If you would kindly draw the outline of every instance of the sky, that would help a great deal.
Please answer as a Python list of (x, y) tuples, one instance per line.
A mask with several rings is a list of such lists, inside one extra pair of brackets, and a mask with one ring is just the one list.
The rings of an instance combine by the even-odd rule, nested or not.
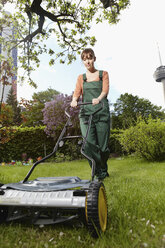
[[(97, 40), (94, 50), (96, 55), (96, 68), (102, 70), (108, 70), (110, 82), (110, 91), (108, 96), (109, 102), (114, 103), (121, 94), (129, 93), (140, 98), (148, 99), (153, 104), (165, 108), (162, 83), (155, 82), (153, 75), (157, 67), (161, 66), (158, 54), (158, 45), (163, 65), (165, 65), (165, 37), (164, 33), (165, 19), (165, 0), (130, 0), (131, 4), (129, 8), (123, 11), (120, 17), (120, 22), (115, 25), (110, 25), (106, 23), (98, 24), (93, 24), (90, 32), (92, 36), (95, 35)], [(30, 86), (24, 85), (22, 86), (18, 85), (18, 99), (22, 98), (31, 99), (33, 93), (46, 90), (50, 87), (62, 93), (70, 95), (74, 89), (78, 75), (84, 73), (85, 69), (80, 59), (78, 59), (70, 65), (65, 65), (58, 63), (51, 67), (50, 68), (48, 59), (45, 55), (41, 57), (41, 64), (39, 69), (31, 75), (33, 79), (37, 84), (39, 88), (35, 89)], [(48, 39), (48, 46), (55, 46), (54, 39)], [(7, 11), (11, 11), (9, 7)]]

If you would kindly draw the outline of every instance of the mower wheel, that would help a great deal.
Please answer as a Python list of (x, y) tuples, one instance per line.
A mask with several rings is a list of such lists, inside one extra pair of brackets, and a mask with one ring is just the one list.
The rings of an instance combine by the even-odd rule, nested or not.
[(0, 224), (1, 224), (6, 221), (8, 214), (8, 208), (6, 207), (1, 206), (0, 209)]
[(88, 228), (92, 235), (92, 236), (97, 237), (102, 233), (106, 231), (107, 226), (108, 212), (108, 208), (106, 194), (105, 188), (103, 183), (101, 182), (96, 182), (94, 181), (90, 184), (86, 199), (85, 213), (86, 217), (87, 224)]

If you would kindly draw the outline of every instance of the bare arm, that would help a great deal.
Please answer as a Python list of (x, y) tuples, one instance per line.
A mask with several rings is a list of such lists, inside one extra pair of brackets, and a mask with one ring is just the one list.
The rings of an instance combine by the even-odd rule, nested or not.
[(94, 105), (98, 104), (101, 100), (107, 96), (108, 95), (104, 92), (102, 92), (98, 98), (96, 98), (92, 99), (92, 104)]

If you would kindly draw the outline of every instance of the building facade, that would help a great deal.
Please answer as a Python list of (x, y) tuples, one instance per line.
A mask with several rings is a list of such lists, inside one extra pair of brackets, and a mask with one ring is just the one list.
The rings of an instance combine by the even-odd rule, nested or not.
[[(3, 102), (5, 103), (7, 99), (9, 92), (12, 86), (13, 90), (13, 92), (17, 100), (17, 76), (16, 72), (15, 75), (10, 78), (9, 78), (8, 82), (9, 80), (10, 85), (6, 85), (4, 86), (1, 81), (0, 84), (0, 101), (2, 98), (2, 93), (3, 95)], [(11, 24), (11, 26), (3, 28), (1, 33), (0, 34), (5, 40), (7, 43), (11, 38), (11, 36), (14, 40), (14, 28)], [(13, 62), (13, 66), (16, 67), (17, 67), (17, 48), (13, 48), (10, 55), (12, 56)], [(7, 52), (5, 49), (5, 45), (0, 44), (0, 54), (3, 55), (4, 59), (2, 59), (7, 61), (8, 57)], [(8, 11), (7, 14), (10, 14)], [(1, 77), (3, 76), (1, 75), (0, 75)], [(2, 60), (1, 63), (3, 62)]]

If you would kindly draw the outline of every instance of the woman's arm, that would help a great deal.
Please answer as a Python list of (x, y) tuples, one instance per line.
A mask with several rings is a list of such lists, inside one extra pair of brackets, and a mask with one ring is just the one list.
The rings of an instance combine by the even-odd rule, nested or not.
[(82, 94), (82, 90), (83, 76), (81, 75), (79, 75), (77, 79), (77, 81), (74, 93), (72, 99), (72, 101), (70, 105), (72, 107), (76, 107), (77, 105), (77, 101)]
[(99, 96), (99, 97), (92, 99), (92, 104), (94, 105), (98, 104), (101, 100), (107, 96), (109, 92), (109, 77), (108, 72), (104, 71), (103, 72), (103, 80), (102, 91), (100, 95)]

